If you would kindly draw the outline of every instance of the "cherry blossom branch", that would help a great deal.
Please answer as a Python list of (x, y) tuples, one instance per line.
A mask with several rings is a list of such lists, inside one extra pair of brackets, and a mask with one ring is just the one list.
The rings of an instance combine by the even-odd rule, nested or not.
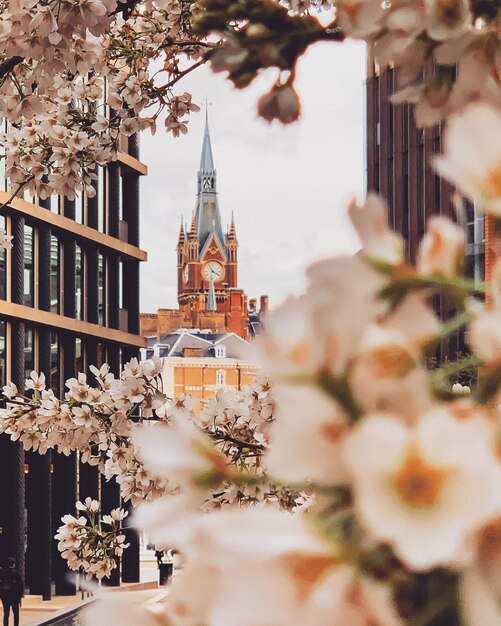
[(18, 65), (24, 61), (23, 57), (17, 55), (7, 59), (0, 63), (0, 80), (9, 73)]
[(32, 175), (31, 176), (24, 181), (25, 182), (20, 183), (16, 189), (6, 201), (1, 204), (0, 205), (0, 210), (4, 209), (5, 208), (10, 205), (10, 204), (19, 194), (35, 177), (36, 176)]

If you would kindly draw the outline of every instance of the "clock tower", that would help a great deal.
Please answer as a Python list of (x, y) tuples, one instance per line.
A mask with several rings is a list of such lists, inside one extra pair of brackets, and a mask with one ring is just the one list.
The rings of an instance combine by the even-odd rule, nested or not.
[(230, 225), (224, 233), (218, 201), (216, 169), (214, 165), (207, 113), (200, 165), (197, 178), (197, 191), (196, 204), (190, 226), (184, 225), (182, 219), (177, 248), (178, 290), (179, 309), (191, 317), (197, 326), (211, 328), (216, 319), (224, 319), (224, 330), (232, 331), (243, 337), (247, 336), (248, 316), (246, 295), (238, 286), (238, 242), (233, 214)]

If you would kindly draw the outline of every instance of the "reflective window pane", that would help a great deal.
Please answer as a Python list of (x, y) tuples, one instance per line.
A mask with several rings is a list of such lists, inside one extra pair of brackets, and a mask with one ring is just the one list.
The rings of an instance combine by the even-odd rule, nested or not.
[(105, 270), (104, 258), (102, 254), (98, 254), (98, 322), (101, 326), (105, 324)]
[(106, 195), (106, 191), (105, 182), (106, 178), (105, 175), (105, 171), (103, 167), (99, 166), (98, 169), (98, 189), (97, 193), (98, 215), (98, 229), (100, 232), (104, 232), (105, 199)]
[(83, 350), (83, 343), (81, 339), (77, 337), (76, 342), (76, 372), (79, 373), (84, 371)]
[(76, 247), (75, 262), (75, 315), (76, 319), (83, 320), (83, 252), (81, 247), (77, 245)]
[(31, 372), (35, 369), (34, 356), (34, 331), (32, 327), (26, 325), (25, 330), (24, 357), (24, 361), (25, 379), (29, 378)]
[(3, 385), (7, 384), (6, 375), (7, 358), (6, 351), (6, 327), (7, 325), (5, 321), (0, 321), (0, 384)]
[[(4, 148), (0, 148), (0, 191), (7, 192), (7, 181), (5, 177), (5, 158), (3, 158), (5, 154)], [(0, 120), (0, 132), (5, 132), (7, 127), (7, 120)]]
[(59, 213), (60, 211), (60, 197), (57, 195), (51, 195), (50, 198), (50, 207), (51, 211), (55, 213)]
[(60, 391), (60, 357), (59, 342), (58, 337), (56, 333), (51, 333), (51, 343), (50, 366), (50, 387), (58, 397)]
[(24, 304), (27, 306), (34, 307), (34, 242), (33, 229), (30, 225), (25, 225), (24, 230)]
[(84, 223), (84, 214), (85, 200), (85, 196), (83, 192), (75, 192), (75, 221), (79, 223)]
[[(6, 297), (6, 285), (7, 275), (6, 271), (7, 253), (6, 249), (2, 247), (0, 250), (0, 299), (5, 301)], [(6, 229), (6, 220), (4, 215), (0, 215), (0, 228)]]
[(59, 313), (60, 289), (60, 254), (59, 241), (56, 236), (52, 235), (51, 238), (51, 247), (50, 270), (50, 310), (54, 313)]

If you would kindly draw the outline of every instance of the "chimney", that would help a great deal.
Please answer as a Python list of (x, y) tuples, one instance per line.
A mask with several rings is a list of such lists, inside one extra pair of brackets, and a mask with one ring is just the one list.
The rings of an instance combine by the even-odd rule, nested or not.
[(257, 309), (257, 299), (255, 298), (253, 298), (249, 300), (249, 311), (251, 312), (255, 312)]
[(269, 304), (269, 297), (266, 295), (262, 295), (260, 298), (260, 312), (259, 310), (260, 315), (264, 315), (268, 312)]

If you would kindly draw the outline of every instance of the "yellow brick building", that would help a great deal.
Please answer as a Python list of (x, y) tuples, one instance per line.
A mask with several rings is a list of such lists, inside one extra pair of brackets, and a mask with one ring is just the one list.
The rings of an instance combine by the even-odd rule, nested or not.
[(181, 330), (161, 336), (159, 341), (154, 337), (149, 338), (149, 347), (143, 354), (144, 358), (158, 357), (163, 359), (163, 371), (164, 391), (166, 395), (173, 398), (188, 394), (202, 401), (207, 400), (214, 396), (219, 389), (241, 389), (254, 381), (257, 374), (257, 367), (245, 358), (249, 344), (234, 333), (216, 333), (195, 329), (181, 329)]

